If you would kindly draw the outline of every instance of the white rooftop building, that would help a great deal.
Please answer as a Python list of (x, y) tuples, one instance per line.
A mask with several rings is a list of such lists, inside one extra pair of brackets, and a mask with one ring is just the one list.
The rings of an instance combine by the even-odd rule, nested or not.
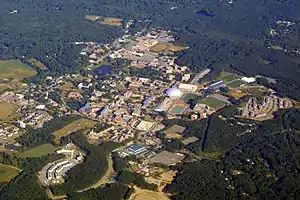
[(182, 93), (178, 88), (174, 87), (172, 88), (170, 88), (165, 91), (165, 94), (169, 96), (170, 97), (176, 97), (180, 98), (182, 95)]

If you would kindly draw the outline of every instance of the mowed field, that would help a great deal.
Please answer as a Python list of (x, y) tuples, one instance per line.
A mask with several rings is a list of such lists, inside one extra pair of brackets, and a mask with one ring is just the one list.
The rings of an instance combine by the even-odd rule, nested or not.
[(58, 138), (69, 135), (70, 134), (79, 130), (87, 128), (91, 128), (95, 126), (97, 123), (97, 122), (85, 118), (81, 118), (67, 125), (61, 129), (55, 131), (54, 135)]
[(226, 103), (217, 99), (216, 99), (212, 97), (207, 97), (205, 98), (204, 98), (198, 101), (198, 103), (205, 104), (211, 107), (211, 108), (218, 109), (225, 105)]
[(170, 199), (167, 195), (162, 192), (158, 192), (149, 190), (144, 190), (135, 188), (135, 192), (131, 195), (130, 200), (170, 200)]
[(15, 177), (21, 172), (21, 170), (12, 166), (8, 165), (0, 164), (0, 182), (8, 182)]
[(13, 117), (16, 112), (16, 111), (18, 108), (18, 106), (5, 101), (0, 101), (0, 120), (8, 120)]
[(27, 60), (28, 62), (37, 67), (41, 69), (42, 70), (47, 70), (47, 67), (44, 65), (46, 64), (44, 64), (38, 60), (34, 58), (31, 58)]
[(11, 79), (20, 81), (21, 80), (28, 77), (34, 76), (37, 74), (36, 70), (24, 64), (19, 60), (0, 60), (0, 71), (1, 71), (0, 75), (0, 79)]
[(24, 158), (29, 157), (41, 157), (49, 154), (53, 154), (55, 152), (56, 148), (56, 147), (51, 144), (42, 144), (44, 145), (40, 145), (27, 150), (20, 154), (20, 157)]

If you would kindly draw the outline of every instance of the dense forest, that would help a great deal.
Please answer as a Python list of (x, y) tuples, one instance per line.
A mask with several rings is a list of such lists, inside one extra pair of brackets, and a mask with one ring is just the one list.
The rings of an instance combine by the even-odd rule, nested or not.
[(300, 142), (299, 128), (300, 112), (297, 110), (288, 110), (286, 111), (280, 111), (276, 113), (276, 119), (266, 121), (259, 125), (257, 129), (253, 133), (239, 137), (237, 144), (228, 149), (220, 159), (216, 161), (210, 161), (204, 160), (198, 163), (190, 163), (179, 165), (175, 167), (179, 172), (173, 182), (164, 189), (173, 194), (173, 199), (200, 199), (198, 198), (208, 199), (298, 199), (300, 194), (299, 176), (300, 168), (299, 162), (300, 158)]
[[(86, 60), (79, 56), (79, 50), (84, 47), (74, 45), (74, 41), (93, 41), (103, 43), (108, 43), (125, 33), (121, 28), (93, 23), (84, 19), (85, 15), (92, 14), (109, 17), (120, 17), (125, 21), (131, 19), (135, 22), (132, 28), (136, 32), (144, 27), (143, 20), (148, 19), (152, 21), (151, 27), (163, 27), (171, 30), (176, 37), (178, 43), (187, 44), (190, 48), (178, 54), (178, 63), (187, 65), (195, 72), (199, 71), (205, 67), (209, 67), (216, 71), (224, 69), (233, 70), (246, 75), (254, 75), (258, 74), (276, 79), (277, 83), (270, 86), (279, 91), (282, 95), (286, 95), (299, 99), (299, 54), (292, 53), (298, 49), (300, 28), (299, 22), (300, 18), (300, 2), (293, 0), (279, 1), (263, 0), (243, 0), (231, 3), (227, 1), (212, 0), (196, 1), (166, 0), (162, 1), (150, 0), (137, 1), (133, 0), (122, 1), (118, 0), (92, 0), (80, 1), (66, 0), (62, 1), (54, 0), (37, 0), (9, 1), (5, 0), (1, 3), (0, 14), (0, 21), (2, 25), (0, 32), (0, 58), (4, 59), (11, 58), (20, 58), (24, 59), (34, 57), (45, 63), (53, 75), (76, 71), (84, 66)], [(296, 24), (289, 26), (276, 23), (280, 21), (289, 21)], [(271, 28), (276, 30), (276, 35), (269, 35)], [(12, 14), (13, 9), (18, 11)]]

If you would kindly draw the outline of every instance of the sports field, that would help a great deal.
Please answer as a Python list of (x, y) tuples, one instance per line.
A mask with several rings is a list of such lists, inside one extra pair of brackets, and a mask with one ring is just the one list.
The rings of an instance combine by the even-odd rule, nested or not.
[(8, 165), (0, 164), (0, 182), (8, 182), (19, 174), (21, 170), (12, 166)]
[(196, 99), (197, 97), (197, 95), (189, 93), (188, 93), (184, 95), (181, 99), (185, 101), (186, 102), (190, 100), (191, 99)]
[(170, 199), (167, 195), (162, 192), (158, 192), (149, 190), (144, 190), (135, 188), (135, 192), (133, 193), (129, 199), (132, 200), (170, 200)]
[(44, 65), (46, 64), (44, 64), (38, 60), (34, 58), (31, 58), (27, 60), (28, 62), (37, 67), (41, 69), (42, 70), (47, 70), (47, 67)]
[(77, 120), (67, 125), (63, 128), (56, 131), (55, 131), (54, 135), (57, 137), (61, 137), (66, 136), (72, 133), (85, 128), (90, 128), (94, 127), (97, 123), (97, 122), (84, 118), (82, 118)]
[(226, 106), (226, 103), (217, 99), (216, 99), (212, 97), (207, 97), (205, 98), (204, 98), (198, 101), (198, 103), (205, 104), (212, 108), (217, 109), (218, 109), (224, 106), (225, 104)]
[(172, 108), (171, 113), (175, 114), (179, 114), (183, 112), (182, 111), (186, 108), (182, 106), (176, 106)]
[(44, 145), (40, 145), (27, 150), (20, 154), (20, 157), (24, 158), (29, 157), (40, 157), (50, 154), (54, 153), (56, 149), (56, 147), (51, 144), (42, 144)]
[(19, 60), (15, 60), (0, 60), (0, 71), (1, 71), (0, 75), (0, 79), (5, 79), (22, 80), (25, 78), (29, 77), (34, 76), (37, 74), (36, 70), (24, 64)]
[(186, 47), (172, 44), (164, 42), (165, 43), (161, 42), (156, 44), (150, 48), (150, 51), (157, 52), (169, 51), (176, 52), (181, 51), (185, 49), (186, 49)]
[(5, 101), (0, 101), (0, 120), (8, 120), (14, 116), (15, 115), (16, 111), (18, 108), (18, 106)]

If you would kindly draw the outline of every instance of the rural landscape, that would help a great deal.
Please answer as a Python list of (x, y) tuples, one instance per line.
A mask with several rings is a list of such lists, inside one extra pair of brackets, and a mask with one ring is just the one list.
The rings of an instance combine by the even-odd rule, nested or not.
[(68, 0), (25, 0), (20, 1), (3, 1), (0, 10), (1, 15), (0, 46), (0, 199), (11, 200), (41, 200), (45, 199), (60, 200), (185, 200), (216, 199), (300, 199), (299, 175), (300, 145), (300, 34), (300, 5), (296, 0), (276, 1), (249, 0), (235, 1), (181, 1), (177, 0), (105, 1), (86, 0), (79, 2)]

